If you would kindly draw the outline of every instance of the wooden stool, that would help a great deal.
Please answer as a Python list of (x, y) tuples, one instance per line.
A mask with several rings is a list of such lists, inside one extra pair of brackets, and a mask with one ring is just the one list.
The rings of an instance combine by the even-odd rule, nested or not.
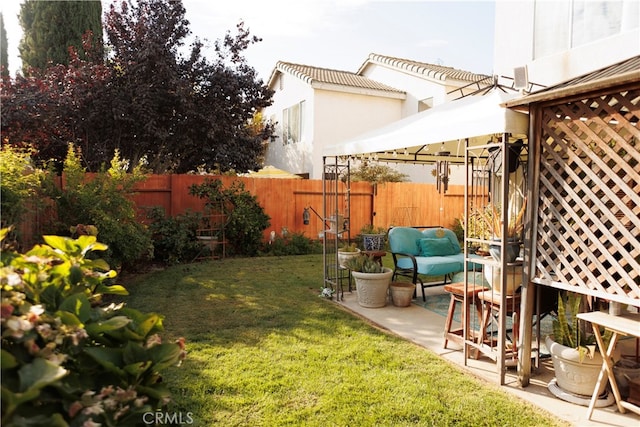
[[(452, 323), (456, 306), (456, 302), (460, 302), (464, 310), (465, 285), (463, 282), (444, 285), (444, 290), (451, 294), (449, 308), (445, 323), (444, 340), (444, 348), (446, 348), (449, 340), (459, 343), (463, 345), (465, 340), (464, 333), (465, 328), (469, 331), (470, 321), (470, 317), (469, 312), (463, 312), (463, 318), (466, 326), (457, 329), (451, 330)], [(470, 305), (474, 304), (478, 315), (478, 319), (482, 319), (482, 306), (480, 300), (475, 296), (480, 293), (488, 290), (489, 288), (482, 286), (474, 286), (474, 284), (468, 284), (466, 292), (466, 295)]]
[[(477, 296), (484, 306), (483, 314), (481, 318), (481, 330), (478, 339), (478, 344), (488, 344), (492, 349), (496, 342), (495, 337), (487, 337), (487, 329), (492, 319), (499, 316), (502, 299), (502, 294), (489, 290), (490, 291), (480, 292)], [(506, 295), (506, 303), (505, 312), (507, 316), (513, 315), (514, 320), (512, 326), (512, 347), (510, 356), (514, 362), (517, 360), (517, 347), (519, 323), (521, 298), (520, 294)]]

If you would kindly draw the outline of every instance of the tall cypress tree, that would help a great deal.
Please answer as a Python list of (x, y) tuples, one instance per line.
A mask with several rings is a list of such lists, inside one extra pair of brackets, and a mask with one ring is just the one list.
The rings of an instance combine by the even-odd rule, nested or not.
[(1, 75), (6, 76), (9, 74), (8, 54), (7, 41), (7, 35), (4, 23), (3, 15), (0, 11), (0, 61)]
[(19, 45), (19, 50), (23, 65), (23, 72), (27, 75), (30, 67), (42, 70), (46, 68), (48, 63), (68, 65), (69, 61), (68, 47), (74, 46), (83, 59), (91, 52), (84, 52), (82, 40), (85, 33), (89, 30), (93, 35), (92, 45), (100, 49), (102, 45), (102, 8), (100, 0), (84, 1), (48, 1), (26, 0), (21, 6), (19, 18), (23, 31), (23, 36)]

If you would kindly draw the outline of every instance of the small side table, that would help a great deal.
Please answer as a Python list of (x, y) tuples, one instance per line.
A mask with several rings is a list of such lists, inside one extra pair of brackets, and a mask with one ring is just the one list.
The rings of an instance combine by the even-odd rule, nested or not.
[(367, 251), (363, 250), (362, 253), (370, 257), (375, 261), (378, 262), (381, 267), (382, 265), (382, 257), (386, 256), (386, 251)]
[[(591, 419), (601, 382), (604, 378), (606, 373), (612, 389), (618, 409), (623, 414), (626, 408), (640, 415), (640, 407), (632, 403), (622, 400), (613, 371), (613, 364), (612, 355), (620, 335), (640, 337), (640, 313), (632, 313), (614, 316), (604, 312), (595, 311), (597, 312), (579, 313), (576, 318), (592, 323), (592, 327), (599, 349), (603, 358), (603, 363), (588, 409), (588, 419)], [(605, 349), (602, 336), (599, 327), (601, 326), (613, 332), (608, 348)]]
[[(454, 283), (445, 285), (443, 289), (451, 294), (449, 308), (445, 323), (444, 340), (444, 348), (447, 348), (448, 341), (453, 341), (463, 345), (465, 341), (464, 331), (470, 329), (470, 315), (469, 308), (474, 305), (479, 319), (482, 319), (482, 306), (481, 301), (476, 297), (480, 293), (490, 289), (483, 286), (474, 286), (474, 284), (468, 285), (465, 292), (465, 282), (460, 283)], [(463, 309), (463, 327), (452, 330), (451, 328), (456, 306), (459, 301)], [(469, 306), (465, 308), (464, 303), (465, 293)], [(477, 350), (474, 357), (477, 358)]]
[[(483, 315), (481, 319), (481, 330), (478, 340), (481, 350), (485, 354), (490, 354), (481, 349), (486, 348), (485, 343), (492, 351), (496, 340), (495, 337), (491, 337), (487, 336), (487, 331), (493, 319), (499, 318), (502, 304), (502, 295), (494, 291), (491, 290), (478, 293), (478, 298), (484, 306)], [(506, 303), (504, 309), (506, 315), (514, 315), (514, 320), (512, 326), (512, 346), (510, 354), (507, 355), (511, 357), (511, 362), (515, 363), (517, 356), (517, 347), (519, 323), (521, 298), (520, 294), (505, 295)]]

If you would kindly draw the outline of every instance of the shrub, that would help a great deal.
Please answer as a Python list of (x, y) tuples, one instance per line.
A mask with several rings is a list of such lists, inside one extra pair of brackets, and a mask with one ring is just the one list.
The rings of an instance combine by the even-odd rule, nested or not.
[(2, 182), (0, 189), (0, 210), (2, 213), (2, 224), (6, 227), (13, 225), (17, 225), (24, 215), (32, 207), (40, 188), (44, 177), (44, 171), (34, 168), (31, 159), (31, 149), (21, 149), (14, 147), (9, 144), (3, 144), (0, 153), (0, 175)]
[(149, 227), (152, 237), (154, 248), (154, 260), (170, 265), (191, 261), (196, 257), (202, 248), (202, 244), (196, 240), (196, 230), (202, 218), (201, 213), (190, 212), (172, 217), (166, 217), (164, 210), (160, 207), (155, 207), (149, 211), (148, 218), (152, 221)]
[(322, 245), (317, 241), (315, 241), (307, 237), (302, 233), (288, 233), (285, 237), (277, 236), (272, 240), (265, 244), (261, 250), (261, 255), (280, 256), (294, 255), (317, 254), (322, 253)]
[[(160, 409), (168, 403), (170, 394), (160, 375), (167, 367), (178, 364), (185, 356), (183, 340), (178, 343), (162, 343), (158, 333), (163, 330), (162, 317), (154, 313), (145, 314), (118, 304), (101, 304), (103, 294), (127, 295), (123, 286), (110, 283), (116, 275), (104, 260), (87, 258), (92, 251), (104, 251), (106, 246), (98, 242), (94, 236), (82, 236), (75, 240), (67, 237), (44, 236), (45, 244), (36, 246), (25, 254), (3, 250), (0, 264), (2, 348), (2, 425), (49, 425), (53, 426), (108, 425), (142, 425), (142, 414)], [(7, 230), (3, 228), (0, 240), (6, 236)]]
[(231, 253), (252, 256), (257, 254), (262, 241), (263, 231), (270, 226), (270, 218), (259, 204), (256, 197), (246, 190), (242, 181), (234, 181), (229, 188), (225, 188), (221, 180), (217, 179), (213, 180), (207, 179), (203, 183), (190, 186), (188, 193), (205, 200), (207, 210), (213, 213), (224, 213), (227, 217), (227, 223), (225, 227), (225, 236)]
[(54, 234), (66, 235), (70, 227), (79, 224), (91, 224), (96, 226), (100, 234), (100, 239), (109, 247), (103, 258), (116, 267), (131, 268), (137, 260), (152, 257), (153, 248), (150, 232), (137, 219), (135, 205), (131, 198), (134, 184), (145, 178), (139, 166), (135, 168), (133, 173), (126, 173), (127, 162), (120, 159), (117, 151), (108, 170), (98, 173), (91, 179), (87, 179), (86, 171), (80, 164), (80, 154), (71, 143), (63, 166), (66, 180), (61, 189), (50, 184), (49, 192), (56, 204), (57, 218), (51, 230)]

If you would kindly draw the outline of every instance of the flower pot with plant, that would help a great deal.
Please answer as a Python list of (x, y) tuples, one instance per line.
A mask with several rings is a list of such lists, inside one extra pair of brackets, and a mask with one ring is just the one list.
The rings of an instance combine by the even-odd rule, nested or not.
[[(520, 248), (520, 235), (523, 229), (523, 219), (526, 207), (526, 197), (517, 215), (509, 217), (507, 228), (507, 233), (505, 236), (505, 251), (508, 264), (514, 262), (519, 254)], [(476, 213), (482, 218), (488, 229), (488, 230), (495, 240), (502, 240), (502, 225), (500, 209), (491, 203), (485, 210), (476, 210)], [(499, 245), (490, 245), (490, 252), (496, 261), (500, 262), (500, 255), (501, 249)]]
[[(557, 386), (564, 391), (589, 398), (593, 393), (603, 362), (601, 354), (597, 351), (595, 337), (585, 329), (587, 325), (582, 325), (578, 322), (577, 315), (580, 311), (582, 295), (571, 292), (560, 292), (558, 298), (557, 318), (553, 322), (553, 337), (547, 336), (544, 341), (551, 355), (556, 377)], [(605, 331), (603, 337), (606, 346), (611, 338), (611, 331)], [(607, 382), (603, 380), (598, 394), (600, 395), (604, 392)]]
[(359, 254), (346, 261), (345, 267), (350, 270), (355, 281), (359, 305), (369, 308), (375, 308), (384, 307), (387, 302), (388, 291), (392, 275), (394, 270), (382, 266), (372, 258), (363, 254)]
[(338, 263), (342, 268), (346, 268), (345, 264), (347, 260), (358, 255), (361, 251), (356, 245), (355, 243), (350, 243), (352, 244), (345, 243), (338, 248)]
[(363, 247), (365, 251), (379, 251), (383, 250), (385, 244), (387, 232), (385, 228), (381, 227), (376, 227), (371, 224), (367, 224), (361, 228), (361, 234), (363, 241)]

